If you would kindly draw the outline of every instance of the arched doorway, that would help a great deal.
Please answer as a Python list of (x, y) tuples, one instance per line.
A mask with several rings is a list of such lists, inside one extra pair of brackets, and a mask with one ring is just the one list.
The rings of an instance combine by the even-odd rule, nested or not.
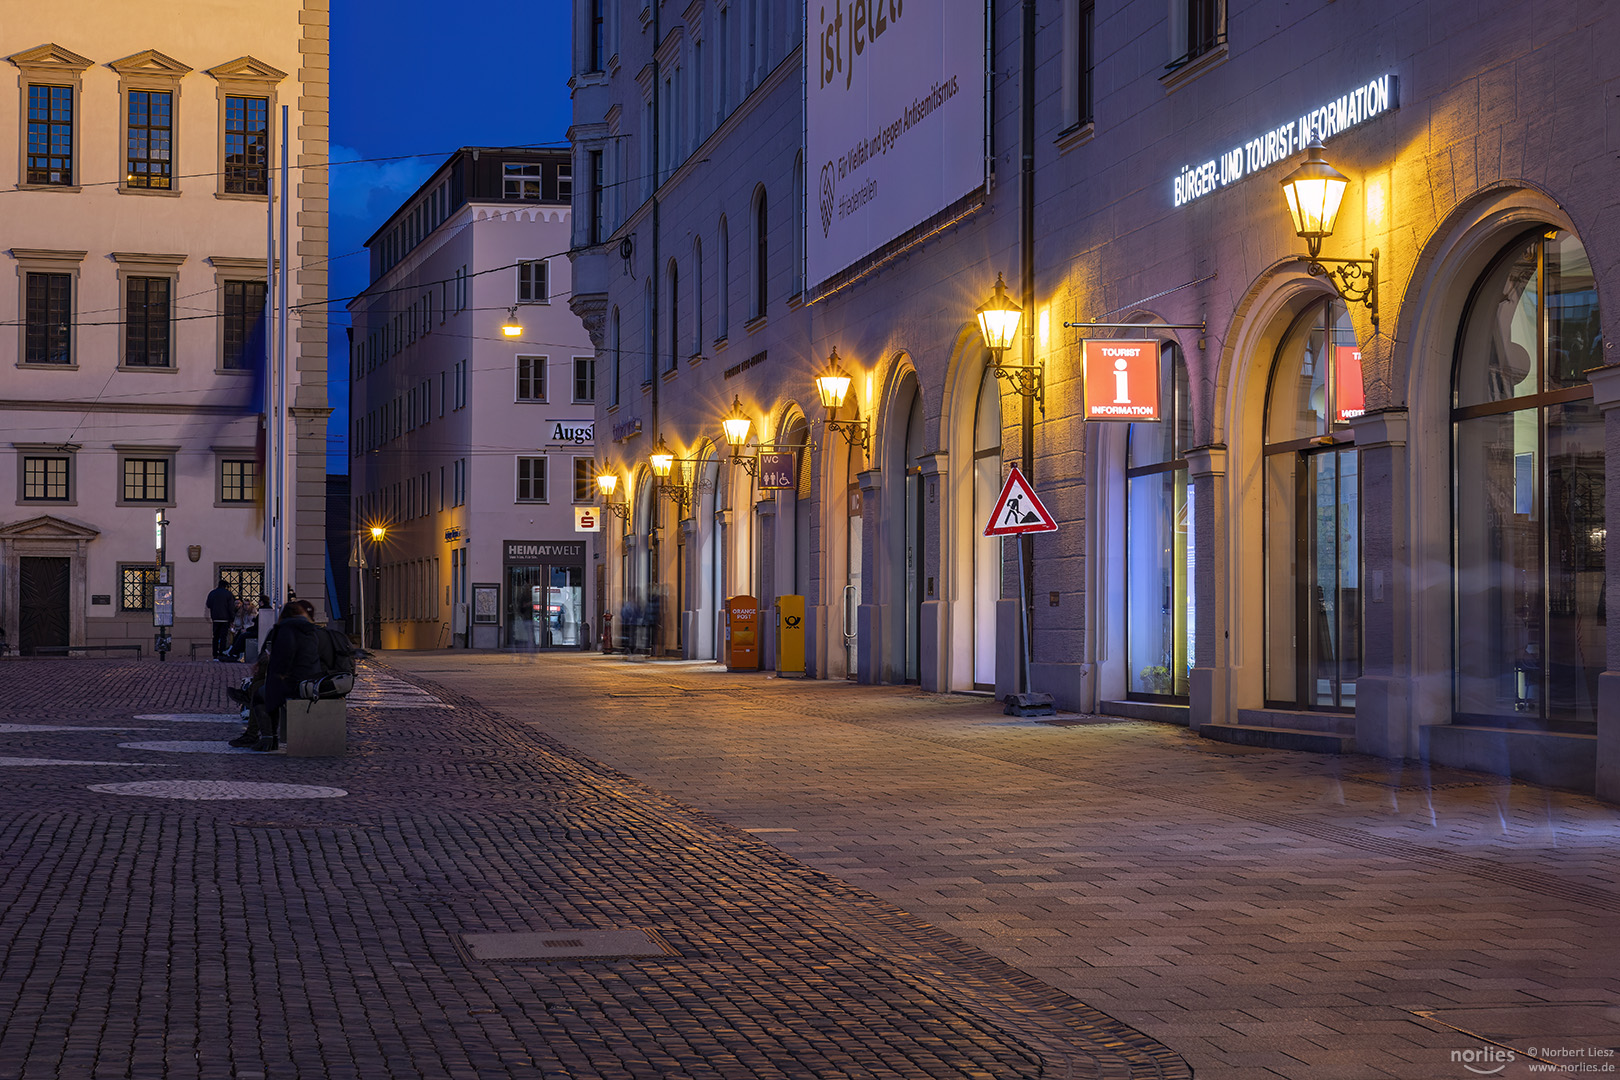
[(1361, 666), (1360, 485), (1357, 454), (1349, 421), (1364, 412), (1359, 349), (1347, 310), (1336, 298), (1316, 300), (1293, 321), (1278, 348), (1267, 393), (1264, 478), (1266, 627), (1265, 697), (1268, 708), (1353, 711)]
[(1134, 423), (1129, 426), (1126, 449), (1125, 553), (1127, 590), (1125, 612), (1127, 698), (1182, 703), (1188, 701), (1195, 605), (1190, 585), (1195, 548), (1191, 523), (1196, 495), (1184, 455), (1193, 441), (1186, 365), (1177, 345), (1166, 341), (1160, 351), (1161, 419), (1158, 423)]
[(1568, 231), (1538, 226), (1510, 243), (1475, 285), (1463, 321), (1452, 372), (1455, 713), (1458, 721), (1582, 731), (1596, 730), (1598, 674), (1606, 667), (1604, 424), (1585, 373), (1604, 364), (1595, 278), (1582, 242)]
[(973, 564), (972, 613), (972, 682), (974, 689), (994, 691), (996, 676), (997, 601), (1001, 598), (1003, 570), (1003, 543), (1000, 538), (983, 536), (984, 525), (990, 518), (1002, 486), (1002, 417), (999, 385), (995, 375), (986, 368), (981, 378), (977, 398), (973, 431), (973, 508), (970, 522)]
[(885, 490), (885, 502), (898, 512), (888, 516), (886, 552), (891, 568), (887, 600), (893, 616), (889, 621), (888, 646), (882, 667), (885, 682), (921, 683), (921, 630), (924, 570), (923, 481), (921, 460), (924, 449), (924, 419), (923, 402), (915, 374), (909, 372), (902, 378), (891, 414), (897, 421), (885, 457), (885, 470), (891, 478)]
[(632, 535), (627, 538), (624, 559), (627, 590), (622, 619), (625, 631), (630, 637), (629, 649), (643, 651), (657, 647), (650, 639), (644, 620), (647, 602), (657, 584), (656, 549), (656, 496), (652, 473), (647, 468), (638, 468), (635, 475), (634, 508), (632, 515)]

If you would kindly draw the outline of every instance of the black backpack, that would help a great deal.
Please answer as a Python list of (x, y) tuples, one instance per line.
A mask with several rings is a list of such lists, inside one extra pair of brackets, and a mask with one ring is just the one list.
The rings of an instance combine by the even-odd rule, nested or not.
[(317, 626), (315, 630), (318, 645), (321, 674), (317, 679), (306, 680), (300, 684), (300, 697), (310, 701), (345, 697), (354, 687), (356, 668), (356, 657), (351, 643), (346, 635), (329, 627)]

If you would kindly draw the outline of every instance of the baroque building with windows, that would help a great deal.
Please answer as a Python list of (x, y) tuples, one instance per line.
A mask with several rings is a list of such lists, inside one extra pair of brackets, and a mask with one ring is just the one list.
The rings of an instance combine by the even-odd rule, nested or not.
[(596, 534), (579, 530), (577, 509), (594, 528), (596, 357), (578, 317), (569, 310), (572, 165), (568, 152), (513, 148), (464, 148), (452, 154), (368, 241), (372, 283), (351, 302), (351, 518), (363, 564), (353, 599), (364, 607), (366, 641), (384, 648), (580, 648), (592, 641)]
[[(1167, 720), (1225, 741), (1416, 760), (1500, 772), (1620, 799), (1620, 633), (1607, 627), (1607, 584), (1620, 570), (1607, 545), (1606, 506), (1619, 495), (1620, 387), (1603, 300), (1617, 285), (1616, 197), (1593, 150), (1614, 84), (1620, 12), (1579, 2), (1455, 4), (1160, 4), (1141, 0), (789, 6), (716, 0), (678, 6), (579, 0), (574, 10), (575, 306), (590, 325), (602, 368), (603, 467), (626, 495), (610, 549), (611, 597), (652, 589), (665, 597), (664, 653), (724, 658), (727, 598), (757, 597), (770, 667), (776, 598), (805, 596), (808, 674), (964, 692), (1048, 692), (1060, 707)], [(1157, 419), (1087, 419), (1128, 398), (1125, 367), (1086, 380), (1088, 346), (1113, 342), (1155, 361)], [(1018, 462), (1058, 526), (1026, 541), (985, 537), (995, 493)], [(992, 355), (974, 320), (1001, 274), (1022, 316), (1012, 347)], [(791, 483), (765, 487), (763, 453), (791, 453)], [(848, 396), (834, 412), (818, 396), (817, 376), (837, 373)], [(721, 422), (748, 421), (748, 438), (733, 451)], [(662, 445), (679, 468), (660, 478), (650, 464)]]
[[(24, 652), (82, 646), (152, 644), (154, 584), (163, 576), (174, 586), (176, 648), (211, 637), (203, 598), (223, 577), (239, 596), (257, 596), (265, 577), (261, 455), (267, 212), (280, 163), (281, 106), (290, 109), (291, 225), (289, 261), (287, 585), (325, 611), (324, 479), (327, 408), (326, 371), (328, 24), (326, 0), (275, 0), (239, 17), (197, 0), (179, 0), (155, 23), (148, 13), (77, 1), (8, 11), (0, 24), (0, 51), (14, 75), (0, 84), (0, 167), (0, 262), (10, 283), (0, 290), (0, 360), (8, 372), (0, 406), (11, 465), (0, 476), (0, 623), (9, 645)], [(158, 566), (154, 523), (166, 518), (166, 566)]]

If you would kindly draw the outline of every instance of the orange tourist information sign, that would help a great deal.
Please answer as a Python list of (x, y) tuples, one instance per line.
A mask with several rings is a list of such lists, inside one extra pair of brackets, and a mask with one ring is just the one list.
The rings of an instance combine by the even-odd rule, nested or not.
[(1159, 390), (1160, 386), (1159, 363), (1161, 343), (1156, 340), (1087, 339), (1082, 342), (1082, 374), (1085, 397), (1084, 419), (1088, 421), (1158, 421), (1160, 417)]
[(1055, 519), (1038, 498), (1028, 481), (1017, 467), (1013, 466), (1000, 494), (991, 517), (984, 530), (985, 536), (1001, 536), (1056, 531), (1058, 527)]

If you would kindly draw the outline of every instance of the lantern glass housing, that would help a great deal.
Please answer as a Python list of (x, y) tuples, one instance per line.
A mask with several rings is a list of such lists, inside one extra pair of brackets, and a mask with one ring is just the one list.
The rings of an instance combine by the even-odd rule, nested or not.
[(662, 437), (660, 437), (659, 441), (649, 458), (650, 464), (655, 475), (659, 478), (667, 478), (670, 474), (673, 466), (674, 456), (668, 449)]
[(827, 369), (815, 380), (819, 396), (824, 407), (831, 411), (841, 408), (846, 398), (852, 378), (849, 373), (840, 367), (836, 346), (829, 357)]
[(739, 448), (746, 443), (751, 427), (751, 420), (744, 412), (739, 397), (734, 396), (734, 403), (730, 414), (721, 421), (727, 443), (734, 448)]
[(380, 542), (384, 537), (386, 533), (386, 527), (378, 525), (370, 526), (370, 533), (374, 542)]
[(1307, 160), (1298, 168), (1282, 179), (1281, 183), (1296, 234), (1318, 246), (1322, 238), (1332, 235), (1348, 178), (1328, 164), (1323, 155), (1323, 145), (1319, 138), (1313, 138), (1307, 148)]
[(1013, 345), (1023, 309), (1007, 296), (1003, 276), (999, 272), (993, 294), (986, 303), (977, 309), (977, 318), (986, 346), (997, 354)]
[(601, 472), (596, 475), (596, 482), (600, 492), (605, 497), (610, 498), (615, 492), (618, 478), (616, 474), (609, 472)]

